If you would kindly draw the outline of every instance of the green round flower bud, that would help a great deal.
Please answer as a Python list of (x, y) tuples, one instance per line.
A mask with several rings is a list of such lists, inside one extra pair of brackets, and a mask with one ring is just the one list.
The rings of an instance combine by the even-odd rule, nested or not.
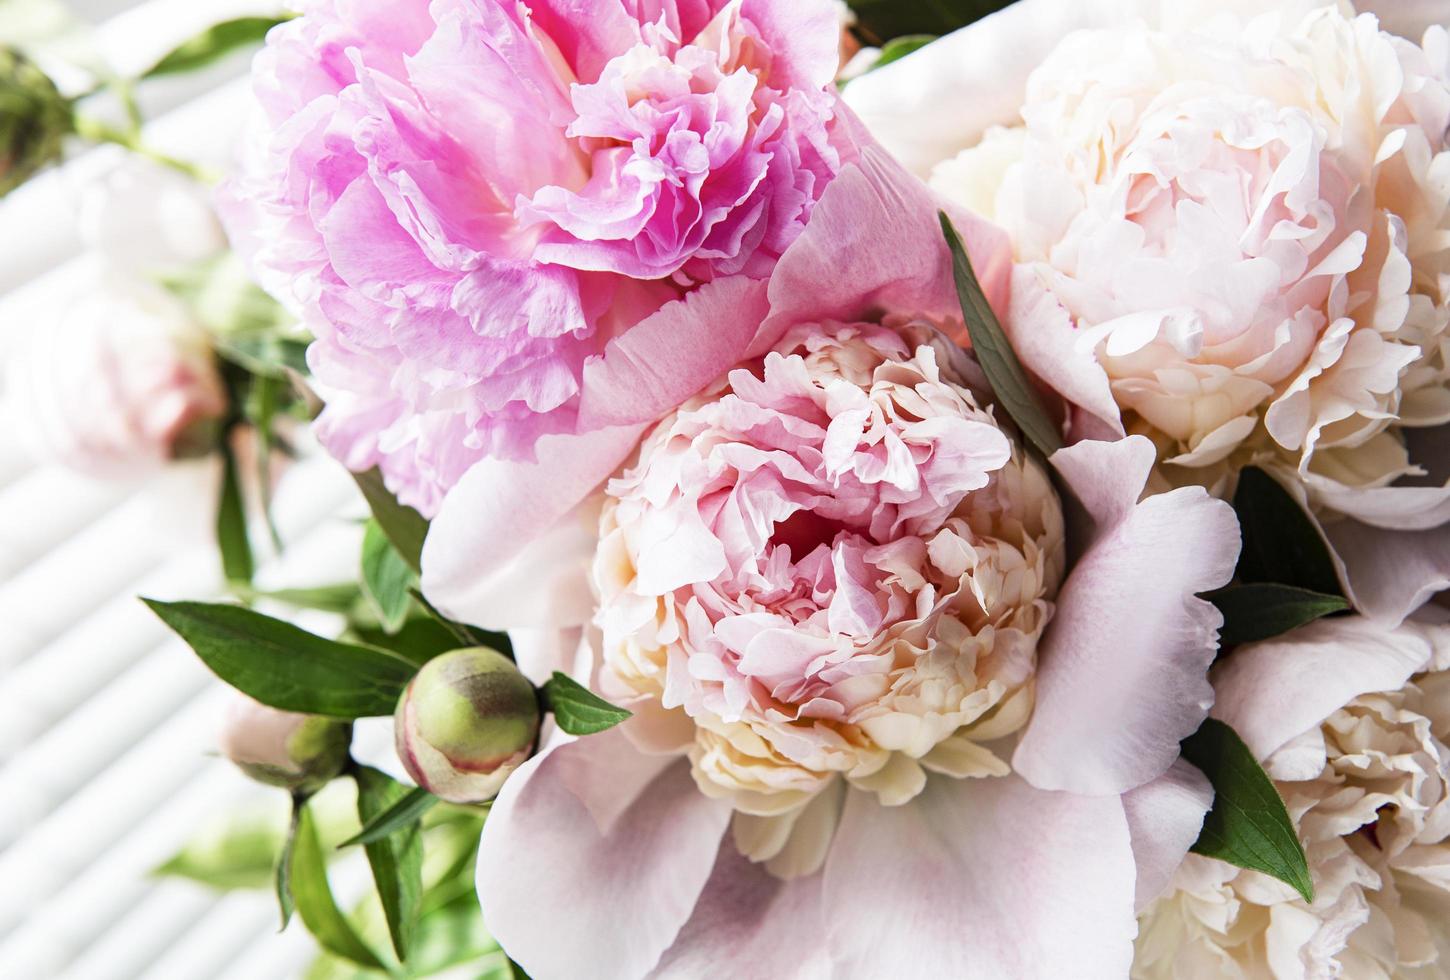
[(401, 762), (417, 784), (448, 802), (479, 803), (492, 799), (510, 773), (529, 758), (540, 727), (540, 709), (533, 685), (522, 675), (512, 661), (492, 649), (481, 647), (453, 651), (428, 661), (404, 692), (395, 714), (395, 742)]
[(221, 751), (248, 776), (265, 784), (303, 791), (315, 790), (340, 773), (347, 761), (351, 738), (351, 724), (333, 719), (282, 711), (261, 704), (239, 694), (228, 710), (220, 739)]
[(71, 102), (59, 93), (51, 79), (27, 57), (15, 49), (0, 46), (0, 196), (7, 194), (45, 166), (61, 158), (64, 138), (75, 129)]

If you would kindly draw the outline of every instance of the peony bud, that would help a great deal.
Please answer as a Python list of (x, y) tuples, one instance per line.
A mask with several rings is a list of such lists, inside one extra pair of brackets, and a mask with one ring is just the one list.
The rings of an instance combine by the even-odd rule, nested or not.
[(262, 783), (297, 790), (315, 790), (339, 774), (346, 763), (351, 737), (351, 724), (333, 719), (283, 711), (269, 707), (240, 694), (229, 707), (220, 738), (221, 751), (248, 776)]
[(0, 47), (0, 196), (8, 194), (39, 170), (60, 158), (64, 138), (74, 129), (71, 103), (59, 93), (51, 79), (28, 58), (13, 48)]
[(428, 662), (411, 682), (401, 698), (394, 718), (397, 752), (409, 774), (422, 787), (445, 800), (458, 803), (478, 803), (492, 799), (511, 772), (528, 758), (540, 726), (540, 711), (534, 688), (511, 661), (492, 649), (480, 647), (449, 652)]

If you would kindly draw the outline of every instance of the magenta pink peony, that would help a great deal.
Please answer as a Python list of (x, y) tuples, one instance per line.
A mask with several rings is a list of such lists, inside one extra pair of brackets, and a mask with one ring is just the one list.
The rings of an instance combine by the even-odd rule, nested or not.
[[(254, 77), (263, 115), (241, 172), (222, 195), (229, 231), (266, 286), (300, 312), (317, 337), (309, 359), (328, 404), (317, 426), (323, 442), (352, 470), (378, 466), (398, 496), (430, 515), (471, 465), (486, 457), (531, 458), (541, 435), (593, 428), (607, 415), (647, 421), (682, 400), (740, 356), (730, 321), (799, 233), (826, 185), (853, 151), (834, 93), (838, 13), (827, 0), (668, 0), (645, 4), (567, 0), (417, 0), (381, 5), (345, 0), (313, 0), (298, 19), (273, 31)], [(652, 326), (664, 349), (719, 351), (698, 370), (661, 370), (664, 391), (618, 404), (609, 397), (607, 373), (589, 369), (610, 345)], [(691, 293), (700, 295), (689, 311), (670, 309)]]
[[(1232, 509), (1193, 487), (1142, 498), (1155, 453), (1146, 438), (1080, 443), (1049, 463), (1082, 504), (1071, 509), (1083, 547), (1069, 568), (1064, 508), (1043, 464), (1017, 445), (970, 357), (948, 340), (963, 334), (948, 258), (928, 192), (871, 148), (838, 176), (771, 278), (768, 321), (782, 338), (661, 420), (602, 494), (536, 543), (515, 565), (570, 570), (553, 587), (582, 594), (551, 606), (595, 614), (580, 655), (592, 684), (634, 712), (617, 729), (575, 740), (557, 734), (505, 784), (486, 823), (477, 872), (486, 924), (510, 955), (534, 976), (700, 976), (727, 958), (756, 976), (1124, 976), (1131, 960), (1135, 909), (1162, 889), (1196, 835), (1210, 798), (1202, 775), (1178, 760), (1178, 743), (1207, 716), (1219, 613), (1197, 595), (1228, 581), (1238, 552)], [(437, 533), (425, 557), (425, 585), (469, 620), (506, 622), (535, 580), (479, 591), (467, 580), (477, 540)], [(475, 526), (506, 527), (538, 512), (532, 496), (589, 467), (552, 456), (514, 467), (509, 491), (488, 491), (470, 475), (445, 510), (444, 531), (460, 527), (453, 508), (468, 503)], [(1006, 239), (988, 224), (958, 219), (991, 302), (1009, 302)], [(551, 914), (568, 891), (571, 922), (562, 935)], [(582, 572), (592, 556), (593, 602)]]

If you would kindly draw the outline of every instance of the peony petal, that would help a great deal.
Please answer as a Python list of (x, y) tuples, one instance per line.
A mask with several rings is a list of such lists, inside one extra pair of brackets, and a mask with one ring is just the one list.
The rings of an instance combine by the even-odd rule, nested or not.
[(654, 421), (718, 378), (742, 360), (767, 313), (766, 282), (734, 277), (708, 282), (682, 300), (668, 304), (608, 344), (602, 356), (585, 365), (579, 425), (580, 431)]
[(1213, 789), (1207, 778), (1194, 766), (1180, 758), (1161, 776), (1124, 794), (1122, 801), (1131, 835), (1133, 854), (1137, 866), (1136, 907), (1141, 911), (1167, 888), (1174, 874), (1200, 833), (1204, 818), (1213, 802)]
[(824, 933), (820, 874), (784, 881), (742, 856), (728, 837), (721, 847), (712, 874), (691, 917), (650, 977), (654, 978), (701, 977), (721, 975), (723, 964), (730, 963), (729, 975), (740, 980), (775, 980), (784, 976), (804, 980), (826, 980), (832, 976), (826, 945), (810, 940)]
[(1214, 697), (1206, 675), (1216, 653), (1221, 614), (1199, 595), (1229, 582), (1239, 553), (1239, 529), (1231, 507), (1196, 487), (1179, 489), (1137, 502), (1151, 471), (1155, 448), (1145, 437), (1133, 436), (1115, 443), (1083, 442), (1054, 454), (1052, 462), (1096, 522), (1090, 544), (1058, 594), (1056, 614), (1040, 645), (1036, 708), (1015, 753), (1013, 767), (1036, 787), (1094, 794), (1119, 794), (1161, 775), (1178, 756), (1178, 743), (1202, 724)]
[[(935, 213), (942, 205), (920, 184), (877, 148), (870, 147), (830, 185), (815, 209), (808, 227), (781, 259), (770, 283), (771, 314), (751, 350), (761, 353), (794, 323), (871, 318), (882, 310), (904, 310), (927, 317), (961, 320), (949, 256)], [(1011, 255), (1005, 235), (994, 226), (968, 213), (953, 213), (953, 221), (966, 244), (976, 272), (993, 307), (1005, 314), (1010, 287)]]
[(1066, 34), (1076, 29), (1121, 24), (1157, 5), (1150, 0), (1020, 0), (897, 61), (851, 81), (843, 93), (844, 100), (859, 115), (877, 141), (916, 175), (926, 178), (934, 165), (977, 141), (990, 126), (1014, 124), (1024, 100), (1028, 75)]
[[(597, 536), (597, 526), (579, 506), (628, 456), (637, 443), (642, 425), (607, 429), (584, 435), (554, 435), (539, 441), (536, 462), (487, 459), (473, 466), (446, 498), (431, 526), (422, 555), (422, 588), (431, 603), (453, 619), (489, 628), (504, 629), (520, 626), (562, 627), (584, 623), (593, 609), (587, 582), (587, 567)], [(548, 574), (550, 581), (540, 582), (538, 574)]]
[(1341, 578), (1347, 586), (1346, 591), (1356, 610), (1384, 627), (1396, 625), (1433, 595), (1450, 587), (1450, 525), (1426, 531), (1389, 531), (1350, 520), (1344, 520), (1325, 527), (1325, 534), (1342, 566)]
[[(532, 976), (636, 978), (650, 971), (690, 917), (712, 869), (730, 813), (728, 806), (699, 794), (684, 759), (644, 755), (636, 751), (620, 728), (557, 745), (524, 765), (508, 781), (491, 809), (479, 848), (477, 883), (485, 924), (504, 949)], [(561, 906), (561, 888), (574, 883), (573, 900)]]
[(1361, 617), (1325, 618), (1278, 638), (1238, 648), (1213, 671), (1217, 695), (1213, 715), (1232, 726), (1258, 758), (1263, 759), (1299, 735), (1320, 725), (1329, 715), (1362, 693), (1398, 690), (1412, 674), (1429, 666), (1436, 647), (1450, 642), (1450, 627), (1409, 621), (1393, 631)]
[(1450, 0), (1359, 0), (1355, 4), (1356, 10), (1362, 13), (1371, 13), (1380, 18), (1380, 28), (1418, 43), (1429, 27), (1450, 25)]
[(883, 808), (868, 794), (852, 791), (824, 872), (825, 924), (838, 977), (1026, 977), (1121, 978), (1128, 973), (1134, 933), (1132, 856), (1127, 822), (1118, 797), (1084, 797), (1036, 790), (1015, 776), (978, 780), (932, 779), (922, 795), (903, 807)]

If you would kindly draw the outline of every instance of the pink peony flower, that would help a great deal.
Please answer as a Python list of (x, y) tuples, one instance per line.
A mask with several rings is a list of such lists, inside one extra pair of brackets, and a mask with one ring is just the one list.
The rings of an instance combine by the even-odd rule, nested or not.
[(123, 478), (145, 474), (174, 459), (204, 453), (212, 447), (228, 402), (208, 336), (178, 300), (156, 284), (108, 269), (90, 267), (58, 282), (52, 305), (36, 311), (52, 320), (23, 336), (5, 356), (5, 401), (11, 421), (34, 456), (96, 477)]
[(1208, 976), (1274, 978), (1444, 976), (1450, 960), (1450, 938), (1443, 929), (1450, 903), (1450, 700), (1450, 630), (1443, 611), (1432, 607), (1392, 630), (1357, 617), (1322, 620), (1281, 638), (1240, 648), (1214, 672), (1219, 699), (1214, 712), (1236, 727), (1273, 777), (1304, 842), (1316, 898), (1307, 904), (1291, 887), (1265, 875), (1191, 854), (1174, 875), (1171, 889), (1143, 914), (1132, 976), (1143, 979)]
[[(1348, 584), (1364, 611), (1397, 620), (1450, 578), (1450, 529), (1428, 537), (1415, 532), (1450, 526), (1450, 471), (1425, 434), (1450, 422), (1450, 182), (1450, 149), (1450, 35), (1436, 25), (1419, 45), (1381, 31), (1375, 19), (1338, 5), (1283, 0), (1234, 10), (1208, 3), (1170, 5), (1140, 21), (1063, 35), (1031, 75), (1010, 124), (934, 162), (931, 181), (940, 192), (1004, 224), (1021, 266), (1009, 328), (1025, 362), (1076, 404), (1078, 433), (1142, 432), (1158, 444), (1164, 477), (1172, 484), (1200, 483), (1226, 495), (1245, 464), (1267, 468), (1313, 509), (1348, 567)], [(1385, 581), (1409, 562), (1424, 572), (1417, 588)], [(965, 33), (944, 43), (958, 61), (969, 61)]]
[[(312, 0), (300, 18), (274, 31), (257, 65), (255, 86), (264, 114), (241, 174), (222, 195), (230, 232), (266, 287), (298, 309), (317, 337), (309, 359), (328, 404), (317, 426), (322, 441), (351, 469), (379, 466), (398, 496), (429, 514), (469, 467), (485, 457), (530, 458), (541, 435), (593, 429), (602, 413), (645, 422), (682, 400), (744, 352), (733, 347), (697, 374), (669, 370), (664, 388), (620, 402), (590, 389), (608, 384), (598, 355), (650, 324), (670, 348), (716, 350), (737, 339), (727, 322), (794, 239), (849, 148), (834, 94), (837, 12), (827, 0), (782, 4), (753, 0), (576, 3), (568, 0), (411, 0), (379, 6), (343, 0)], [(669, 313), (675, 299), (700, 293), (696, 309)]]
[[(661, 422), (604, 496), (590, 535), (583, 509), (534, 544), (560, 573), (553, 610), (591, 611), (582, 570), (592, 554), (600, 604), (582, 653), (593, 681), (635, 713), (618, 729), (576, 740), (556, 736), (504, 785), (487, 822), (477, 873), (486, 922), (508, 952), (534, 975), (629, 977), (703, 974), (727, 957), (749, 976), (1123, 976), (1130, 962), (1135, 906), (1168, 880), (1197, 833), (1209, 799), (1203, 776), (1177, 760), (1177, 743), (1206, 717), (1219, 614), (1196, 594), (1227, 581), (1238, 553), (1232, 510), (1194, 487), (1141, 499), (1155, 454), (1146, 439), (1082, 443), (1051, 461), (1081, 502), (1082, 554), (1065, 578), (1062, 509), (1043, 467), (1011, 442), (971, 360), (945, 340), (963, 329), (932, 199), (883, 155), (869, 148), (835, 180), (771, 279), (769, 319), (785, 336)], [(500, 528), (539, 512), (535, 497), (566, 479), (590, 479), (588, 464), (545, 455), (509, 470), (508, 490), (489, 490), (469, 476), (434, 527), (425, 558), (425, 588), (469, 620), (510, 626), (535, 581), (476, 588), (465, 576), (481, 557), (453, 507), (468, 504), (476, 523)], [(1008, 302), (1006, 242), (990, 225), (964, 218), (958, 221), (992, 302)], [(514, 569), (538, 567), (538, 554), (519, 554)]]

